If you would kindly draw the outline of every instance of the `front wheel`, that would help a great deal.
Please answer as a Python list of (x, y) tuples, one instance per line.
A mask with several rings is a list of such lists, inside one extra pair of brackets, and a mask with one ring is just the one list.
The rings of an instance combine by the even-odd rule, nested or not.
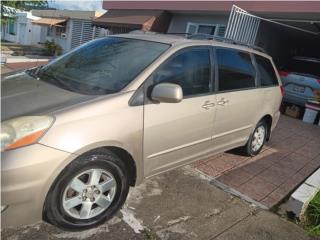
[(107, 150), (103, 150), (95, 153), (87, 154), (77, 159), (67, 166), (64, 170), (58, 177), (52, 187), (46, 199), (44, 210), (44, 218), (49, 222), (63, 229), (72, 230), (82, 230), (94, 227), (111, 218), (121, 207), (126, 199), (129, 189), (128, 175), (122, 162), (118, 156)]
[(268, 127), (265, 121), (260, 121), (257, 125), (255, 129), (251, 135), (245, 147), (244, 148), (245, 153), (249, 156), (256, 156), (262, 149), (266, 141)]

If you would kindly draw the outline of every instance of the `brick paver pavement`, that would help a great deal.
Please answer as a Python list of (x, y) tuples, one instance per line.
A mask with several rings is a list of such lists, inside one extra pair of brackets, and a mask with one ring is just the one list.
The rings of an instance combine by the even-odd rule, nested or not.
[(49, 62), (46, 60), (38, 60), (40, 61), (30, 62), (23, 62), (7, 63), (1, 66), (1, 74), (5, 74), (10, 72), (13, 71), (22, 70), (35, 67), (44, 65), (45, 64)]
[(251, 158), (240, 155), (234, 151), (214, 156), (208, 159), (197, 162), (194, 166), (199, 170), (207, 175), (216, 179), (226, 185), (260, 203), (269, 208), (277, 204), (291, 192), (305, 179), (312, 173), (320, 167), (320, 127), (316, 125), (305, 124), (300, 120), (295, 119), (285, 116), (281, 116), (278, 124), (272, 135), (271, 139), (267, 144), (259, 155)]
[(26, 69), (34, 67), (41, 66), (49, 62), (46, 60), (38, 60), (40, 61), (32, 62), (21, 62), (11, 63), (7, 63), (6, 66), (10, 68), (15, 70), (22, 69)]

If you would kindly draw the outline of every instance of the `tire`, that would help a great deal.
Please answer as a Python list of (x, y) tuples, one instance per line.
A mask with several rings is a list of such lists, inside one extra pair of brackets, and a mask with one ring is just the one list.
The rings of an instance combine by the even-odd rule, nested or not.
[[(267, 136), (269, 131), (268, 126), (266, 122), (262, 120), (262, 121), (259, 122), (255, 128), (252, 134), (251, 134), (247, 143), (243, 148), (245, 155), (250, 156), (255, 156), (260, 153), (266, 141)], [(258, 139), (260, 140), (257, 140), (258, 135), (257, 131), (261, 131), (262, 128), (264, 132), (263, 136), (260, 135)], [(257, 143), (255, 147), (255, 140), (260, 142), (259, 143), (258, 145)]]
[(76, 159), (67, 166), (58, 176), (47, 195), (44, 207), (44, 211), (43, 218), (50, 223), (62, 229), (77, 231), (92, 228), (103, 223), (110, 218), (121, 208), (125, 201), (129, 190), (129, 181), (127, 172), (125, 166), (118, 156), (106, 149), (102, 149), (97, 151), (85, 154)]

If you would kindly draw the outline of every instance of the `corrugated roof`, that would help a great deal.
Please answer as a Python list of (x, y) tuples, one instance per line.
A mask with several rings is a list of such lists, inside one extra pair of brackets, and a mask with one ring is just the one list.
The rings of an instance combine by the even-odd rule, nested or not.
[[(94, 19), (95, 15), (95, 11), (83, 11), (65, 10), (32, 10), (32, 14), (35, 16), (41, 17), (44, 18), (66, 18), (77, 19), (90, 20)], [(81, 4), (81, 3), (82, 2), (78, 3)]]
[(55, 18), (41, 18), (37, 20), (33, 20), (32, 22), (33, 24), (44, 25), (54, 26), (58, 26), (67, 21), (67, 19)]

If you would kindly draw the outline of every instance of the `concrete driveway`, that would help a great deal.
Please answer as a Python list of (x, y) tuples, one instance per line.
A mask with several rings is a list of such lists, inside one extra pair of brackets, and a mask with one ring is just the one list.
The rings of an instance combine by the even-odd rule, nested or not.
[(66, 232), (44, 223), (38, 223), (31, 226), (26, 226), (18, 228), (10, 228), (2, 231), (2, 239), (15, 240), (38, 239), (42, 240), (77, 239), (117, 239), (121, 240), (130, 239), (146, 239), (150, 240), (157, 239), (166, 240), (175, 239), (218, 239), (222, 240), (255, 239), (260, 240), (279, 239), (284, 240), (301, 239), (299, 240), (309, 239), (301, 228), (292, 223), (287, 221), (272, 213), (261, 209), (238, 198), (228, 194), (211, 184), (209, 179), (190, 166), (188, 166), (158, 176), (148, 180), (130, 191), (130, 196), (122, 210), (111, 220), (98, 228), (81, 232)]

